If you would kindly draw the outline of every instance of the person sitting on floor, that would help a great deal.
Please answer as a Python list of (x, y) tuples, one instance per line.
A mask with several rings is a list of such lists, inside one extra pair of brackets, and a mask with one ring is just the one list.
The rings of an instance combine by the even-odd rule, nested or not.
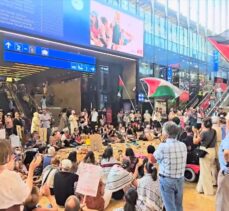
[(61, 161), (61, 171), (57, 172), (54, 177), (54, 193), (57, 204), (61, 206), (64, 206), (66, 200), (69, 196), (74, 194), (74, 185), (78, 180), (78, 175), (74, 174), (70, 172), (72, 167), (72, 163), (70, 160), (66, 159), (65, 159)]

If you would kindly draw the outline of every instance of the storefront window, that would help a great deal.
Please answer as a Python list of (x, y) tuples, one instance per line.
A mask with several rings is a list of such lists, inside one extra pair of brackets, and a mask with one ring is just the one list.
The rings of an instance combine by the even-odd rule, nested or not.
[(190, 71), (186, 70), (183, 69), (179, 71), (179, 85), (180, 89), (184, 90), (189, 91), (189, 87), (190, 79), (189, 72)]
[(140, 63), (139, 69), (140, 77), (151, 76), (153, 76), (153, 68), (151, 64), (142, 62), (143, 63)]
[(161, 78), (165, 80), (167, 79), (167, 67), (155, 64), (154, 65), (154, 77), (159, 78)]

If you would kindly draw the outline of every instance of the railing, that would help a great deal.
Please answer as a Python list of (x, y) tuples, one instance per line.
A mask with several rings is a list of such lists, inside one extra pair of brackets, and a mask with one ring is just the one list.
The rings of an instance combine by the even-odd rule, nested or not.
[(198, 104), (199, 105), (200, 105), (201, 107), (202, 103), (204, 103), (207, 98), (210, 97), (211, 93), (212, 92), (208, 92)]
[(8, 84), (7, 82), (6, 86), (10, 94), (11, 95), (14, 102), (17, 108), (17, 109), (20, 113), (24, 113), (24, 110), (19, 101), (16, 95), (15, 94), (11, 84)]
[(186, 103), (188, 104), (184, 107), (183, 111), (184, 110), (188, 108), (192, 107), (192, 106), (197, 99), (198, 96), (196, 95), (192, 100), (191, 99), (189, 103)]
[(211, 116), (214, 111), (216, 107), (218, 107), (223, 103), (227, 96), (229, 92), (229, 86), (227, 89), (223, 94), (221, 98), (217, 100), (213, 107), (211, 108), (210, 109), (207, 113), (207, 116)]

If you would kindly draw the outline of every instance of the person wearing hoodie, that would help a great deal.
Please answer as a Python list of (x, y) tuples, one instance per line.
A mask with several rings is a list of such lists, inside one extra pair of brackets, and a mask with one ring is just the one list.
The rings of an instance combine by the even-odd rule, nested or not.
[(38, 112), (34, 112), (33, 115), (31, 127), (31, 134), (35, 133), (33, 132), (36, 131), (37, 131), (38, 133), (40, 125), (39, 113)]

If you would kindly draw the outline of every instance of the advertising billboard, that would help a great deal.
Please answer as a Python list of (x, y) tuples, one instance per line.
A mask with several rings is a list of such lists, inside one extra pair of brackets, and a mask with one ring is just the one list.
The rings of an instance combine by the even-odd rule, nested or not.
[[(91, 0), (57, 0), (24, 0), (18, 1), (0, 0), (0, 29), (11, 31), (33, 36), (76, 45), (95, 48), (101, 46), (104, 50), (120, 52), (137, 56), (143, 56), (143, 22), (136, 18), (104, 5)], [(97, 14), (97, 24), (94, 19)]]
[(90, 44), (96, 46), (121, 52), (131, 54), (138, 56), (143, 56), (143, 22), (136, 18), (104, 5), (93, 0), (91, 1), (90, 20)]

